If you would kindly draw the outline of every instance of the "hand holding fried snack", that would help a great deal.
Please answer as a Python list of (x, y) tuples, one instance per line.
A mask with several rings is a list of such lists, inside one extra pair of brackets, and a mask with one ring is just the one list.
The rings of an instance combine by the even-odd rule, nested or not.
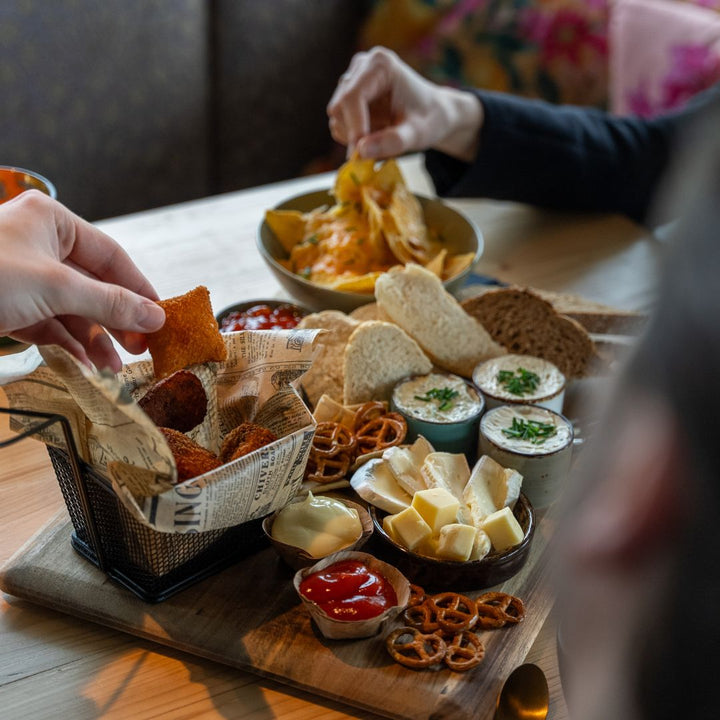
[(227, 358), (227, 350), (212, 310), (208, 289), (204, 286), (198, 286), (186, 294), (157, 302), (165, 310), (166, 318), (165, 323), (161, 329), (147, 335), (147, 344), (152, 358), (156, 378), (160, 379), (168, 376), (174, 372), (192, 365), (213, 361), (224, 362)]

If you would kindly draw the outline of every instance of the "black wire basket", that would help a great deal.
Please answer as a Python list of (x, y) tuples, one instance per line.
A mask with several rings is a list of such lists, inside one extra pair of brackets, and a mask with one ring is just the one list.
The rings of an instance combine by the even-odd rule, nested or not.
[(61, 427), (66, 449), (46, 445), (74, 529), (70, 544), (80, 555), (104, 572), (107, 576), (147, 602), (159, 602), (258, 551), (268, 543), (262, 529), (262, 518), (229, 528), (184, 534), (158, 532), (138, 521), (117, 496), (108, 480), (79, 458), (68, 420), (61, 415), (0, 408), (1, 413), (38, 420), (37, 424), (30, 425), (9, 440), (0, 442), (1, 448), (43, 431), (58, 423)]

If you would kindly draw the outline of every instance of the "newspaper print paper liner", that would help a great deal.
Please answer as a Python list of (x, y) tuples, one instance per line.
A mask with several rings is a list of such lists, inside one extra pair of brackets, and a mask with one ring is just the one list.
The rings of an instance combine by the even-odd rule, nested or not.
[(205, 387), (216, 388), (217, 396), (210, 391), (208, 413), (201, 426), (193, 430), (193, 436), (210, 449), (217, 449), (224, 434), (244, 419), (261, 423), (277, 434), (280, 440), (204, 475), (176, 485), (172, 482), (176, 474), (174, 460), (164, 437), (136, 403), (131, 393), (141, 396), (140, 388), (148, 385), (153, 366), (148, 360), (126, 365), (118, 375), (92, 372), (56, 345), (41, 349), (46, 363), (29, 376), (5, 387), (11, 409), (51, 408), (70, 418), (81, 458), (109, 477), (118, 496), (139, 521), (159, 532), (196, 532), (226, 528), (267, 515), (287, 503), (299, 489), (316, 424), (292, 384), (310, 367), (316, 330), (248, 331), (224, 334), (229, 359), (224, 363), (209, 363), (188, 368), (199, 376)]

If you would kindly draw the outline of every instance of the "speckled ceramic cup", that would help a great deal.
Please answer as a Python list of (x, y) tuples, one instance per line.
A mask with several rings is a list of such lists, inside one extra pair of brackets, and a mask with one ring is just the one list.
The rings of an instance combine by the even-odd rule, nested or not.
[[(480, 421), (479, 442), (480, 453), (488, 455), (504, 467), (513, 468), (523, 475), (522, 491), (528, 498), (535, 508), (547, 507), (559, 497), (563, 490), (570, 468), (574, 435), (572, 424), (562, 415), (542, 407), (526, 405), (517, 406), (503, 405), (486, 412)], [(532, 437), (533, 425), (537, 434)]]

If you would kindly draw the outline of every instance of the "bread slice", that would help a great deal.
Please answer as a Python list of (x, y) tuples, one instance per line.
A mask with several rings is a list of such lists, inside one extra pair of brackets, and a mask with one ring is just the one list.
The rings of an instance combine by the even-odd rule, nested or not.
[(582, 377), (588, 374), (597, 360), (595, 346), (588, 333), (578, 322), (556, 312), (551, 303), (529, 289), (516, 287), (506, 287), (493, 289), (462, 302), (462, 308), (485, 327), (495, 340), (511, 353), (531, 355), (545, 359), (555, 364), (568, 379)]
[(368, 321), (360, 324), (352, 334), (345, 349), (344, 360), (344, 404), (349, 405), (375, 400), (389, 401), (393, 388), (398, 381), (408, 376), (417, 374), (421, 375), (429, 373), (432, 369), (432, 363), (415, 341), (397, 325), (380, 321)]
[(471, 377), (474, 368), (482, 361), (505, 353), (504, 348), (492, 339), (489, 333), (479, 322), (464, 311), (456, 299), (445, 290), (440, 279), (431, 272), (416, 264), (409, 264), (402, 268), (393, 269), (378, 278), (375, 289), (376, 299), (381, 311), (410, 335), (420, 346), (435, 364), (444, 369), (465, 377)]
[(344, 376), (344, 354), (346, 345), (350, 337), (360, 324), (341, 311), (333, 310), (327, 310), (308, 315), (300, 321), (297, 328), (313, 329), (318, 328), (326, 331), (316, 340), (317, 352), (310, 368), (302, 377), (300, 382), (311, 405), (316, 406), (320, 398), (325, 393), (338, 402), (343, 402)]

